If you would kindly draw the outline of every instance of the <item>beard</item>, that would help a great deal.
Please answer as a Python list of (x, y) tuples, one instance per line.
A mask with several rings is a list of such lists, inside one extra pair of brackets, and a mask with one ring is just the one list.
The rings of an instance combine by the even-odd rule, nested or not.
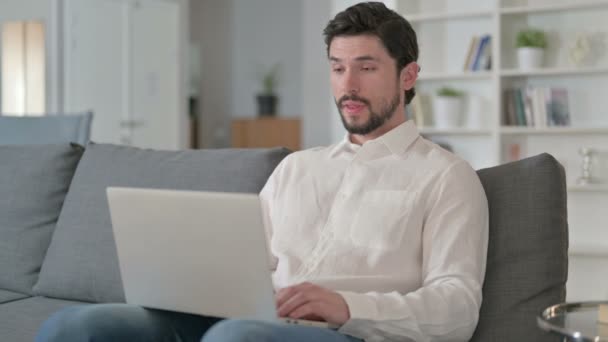
[[(400, 95), (397, 91), (390, 102), (385, 102), (381, 104), (380, 112), (373, 112), (370, 101), (356, 95), (346, 95), (341, 97), (339, 101), (335, 101), (344, 127), (350, 134), (365, 135), (369, 134), (377, 129), (393, 117), (400, 101)], [(347, 122), (344, 115), (341, 110), (343, 102), (348, 100), (357, 101), (365, 104), (370, 113), (369, 118), (367, 121), (360, 124), (352, 123)]]

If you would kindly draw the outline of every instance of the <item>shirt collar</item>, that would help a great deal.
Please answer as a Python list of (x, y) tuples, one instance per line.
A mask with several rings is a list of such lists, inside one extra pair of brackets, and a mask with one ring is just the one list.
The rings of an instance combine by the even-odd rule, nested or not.
[(416, 126), (412, 120), (408, 120), (378, 138), (368, 141), (362, 145), (355, 144), (350, 141), (349, 134), (347, 133), (340, 144), (342, 149), (349, 150), (356, 153), (361, 148), (369, 144), (377, 146), (381, 144), (388, 148), (391, 153), (399, 155), (404, 153), (409, 146), (420, 136)]

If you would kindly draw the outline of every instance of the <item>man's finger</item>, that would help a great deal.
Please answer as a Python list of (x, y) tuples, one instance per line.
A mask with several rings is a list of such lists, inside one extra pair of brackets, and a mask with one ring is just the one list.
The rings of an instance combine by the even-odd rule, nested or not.
[(308, 291), (312, 289), (319, 289), (319, 287), (311, 283), (307, 282), (303, 282), (298, 284), (280, 289), (275, 296), (276, 307), (278, 308), (284, 304), (288, 300), (297, 293), (302, 292)]
[(318, 302), (308, 302), (305, 304), (300, 306), (289, 314), (289, 317), (295, 319), (313, 319), (322, 321), (327, 319), (324, 318), (325, 314), (319, 311), (321, 307)]
[(305, 304), (314, 300), (317, 296), (314, 291), (299, 291), (294, 295), (292, 296), (278, 307), (278, 315), (281, 317), (287, 317), (292, 311)]
[(279, 290), (275, 296), (275, 300), (276, 306), (277, 308), (281, 307), (284, 303), (297, 293), (296, 287), (292, 286), (291, 287), (287, 287)]

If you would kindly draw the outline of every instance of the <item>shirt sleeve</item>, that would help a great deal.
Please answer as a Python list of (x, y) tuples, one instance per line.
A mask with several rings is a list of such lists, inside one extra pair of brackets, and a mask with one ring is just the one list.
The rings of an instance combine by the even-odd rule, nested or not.
[(416, 291), (404, 294), (395, 292), (387, 293), (362, 293), (339, 291), (348, 305), (351, 317), (339, 330), (344, 333), (370, 341), (466, 341), (470, 339), (477, 324), (482, 298), (481, 292), (485, 272), (489, 221), (487, 200), (483, 188), (475, 171), (465, 161), (454, 164), (443, 173), (428, 196), (422, 238), (422, 286)]

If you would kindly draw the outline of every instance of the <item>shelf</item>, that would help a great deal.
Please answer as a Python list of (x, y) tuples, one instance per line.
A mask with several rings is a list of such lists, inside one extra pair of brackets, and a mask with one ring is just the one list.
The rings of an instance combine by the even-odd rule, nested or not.
[(575, 4), (552, 4), (548, 5), (528, 6), (515, 7), (503, 8), (499, 10), (500, 14), (505, 15), (521, 14), (536, 13), (542, 13), (555, 12), (577, 10), (586, 10), (604, 7), (608, 7), (608, 1), (582, 1)]
[(418, 131), (422, 134), (431, 135), (448, 135), (471, 136), (488, 136), (492, 134), (491, 130), (487, 129), (478, 129), (462, 128), (440, 129), (432, 127), (420, 127)]
[(407, 16), (406, 15), (406, 19), (411, 23), (415, 23), (433, 21), (455, 19), (481, 18), (486, 17), (490, 18), (495, 13), (491, 10), (479, 10), (477, 11), (455, 12), (433, 13), (424, 13)]
[(568, 192), (576, 192), (597, 193), (601, 193), (605, 192), (608, 193), (608, 184), (594, 184), (592, 185), (588, 185), (584, 186), (578, 185), (571, 185), (567, 187)]
[[(608, 179), (602, 173), (604, 155), (593, 162), (591, 172), (602, 184), (579, 187), (576, 182), (581, 173), (582, 158), (578, 151), (580, 147), (589, 147), (602, 151), (608, 151), (608, 95), (604, 94), (608, 86), (608, 54), (599, 45), (608, 26), (608, 0), (517, 0), (485, 2), (470, 0), (412, 0), (391, 2), (412, 22), (421, 52), (419, 60), (422, 69), (417, 80), (419, 101), (416, 105), (423, 114), (421, 119), (427, 126), (420, 125), (419, 132), (427, 139), (450, 146), (452, 150), (477, 168), (495, 165), (515, 158), (549, 153), (564, 165), (569, 177), (566, 185), (570, 226), (570, 246), (567, 252), (572, 261), (594, 265), (608, 265), (608, 239), (604, 239), (608, 228), (607, 216), (597, 212), (608, 200)], [(571, 122), (569, 126), (528, 127), (524, 126), (503, 126), (506, 100), (512, 100), (512, 94), (504, 93), (507, 88), (567, 89), (567, 108)], [(467, 118), (468, 110), (481, 108), (484, 125), (480, 129), (460, 128), (442, 129), (433, 127), (433, 96), (443, 85), (466, 92), (468, 97), (462, 109), (463, 118)], [(515, 42), (519, 31), (527, 27), (541, 29), (548, 34), (550, 48), (545, 52), (546, 62), (538, 69), (524, 70), (519, 68)], [(490, 70), (466, 71), (462, 66), (469, 53), (472, 37), (491, 33), (492, 66)], [(591, 42), (592, 51), (579, 65), (571, 61), (570, 53), (580, 35), (586, 32)], [(554, 94), (538, 92), (536, 106), (545, 109), (548, 95)]]
[(599, 134), (608, 134), (608, 127), (548, 127), (544, 128), (526, 127), (514, 127), (504, 126), (500, 128), (500, 133), (504, 135), (561, 135), (565, 134), (574, 135)]
[(595, 245), (582, 243), (578, 243), (572, 242), (569, 248), (568, 252), (569, 256), (588, 257), (608, 257), (608, 246)]
[(471, 80), (490, 79), (493, 74), (489, 71), (479, 71), (477, 72), (441, 73), (421, 73), (418, 80), (423, 81), (439, 81), (462, 80)]
[(500, 72), (500, 75), (504, 77), (511, 77), (534, 76), (556, 76), (579, 75), (591, 74), (594, 75), (605, 73), (608, 73), (608, 67), (604, 66), (599, 67), (570, 67), (550, 68), (546, 68), (530, 70), (509, 69), (505, 69)]

